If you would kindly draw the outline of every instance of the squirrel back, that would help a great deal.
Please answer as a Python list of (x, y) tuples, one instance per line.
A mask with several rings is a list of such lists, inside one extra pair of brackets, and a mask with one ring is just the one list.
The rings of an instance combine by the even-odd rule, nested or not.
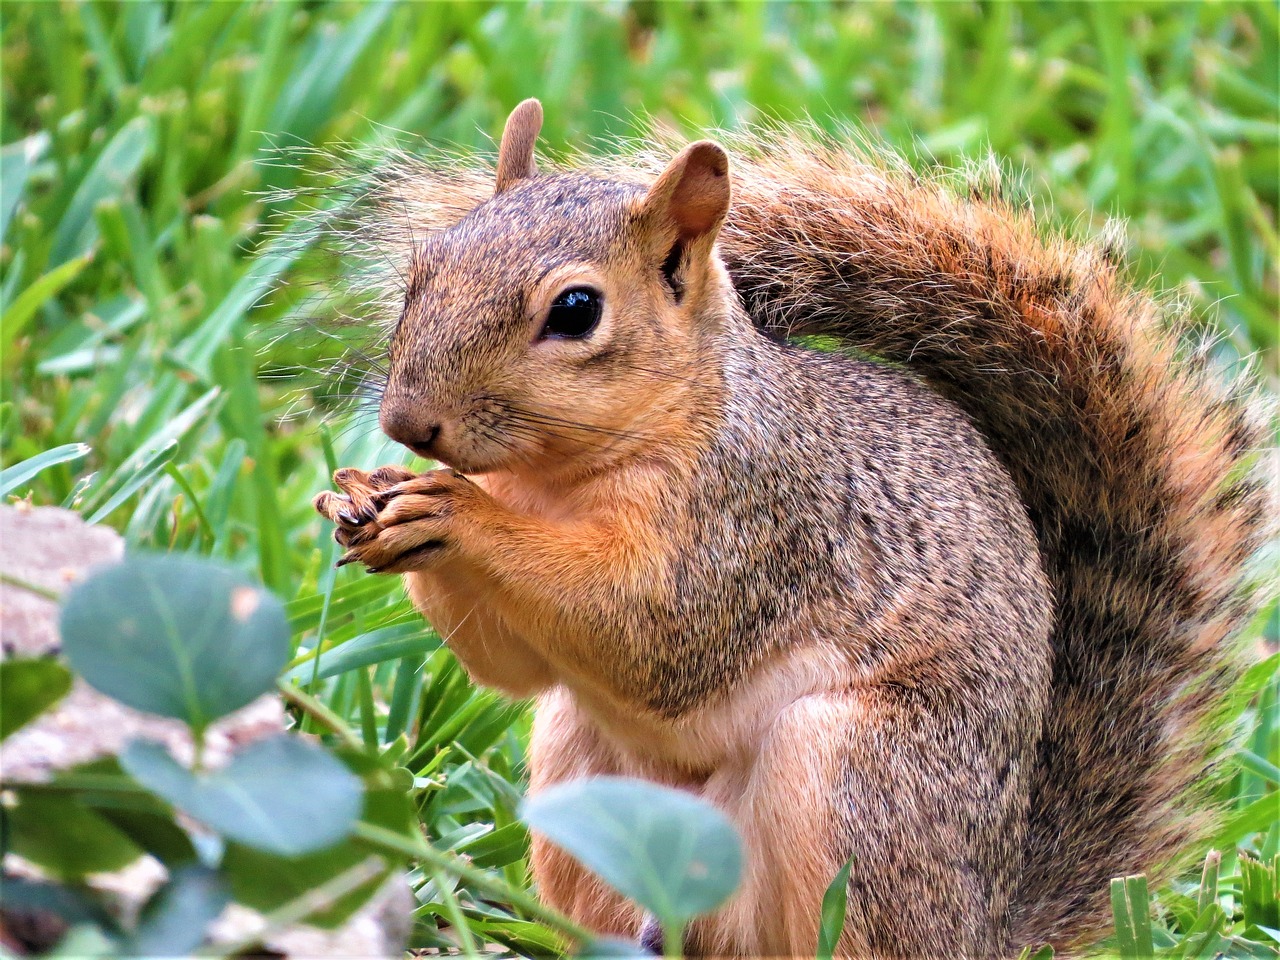
[[(1116, 257), (1103, 247), (1048, 236), (1029, 213), (996, 197), (966, 196), (856, 149), (795, 134), (733, 140), (733, 201), (718, 244), (734, 286), (757, 326), (780, 335), (826, 334), (915, 373), (966, 413), (1010, 475), (1033, 525), (1054, 599), (1051, 699), (1033, 772), (1025, 863), (1011, 907), (1014, 943), (1078, 944), (1105, 931), (1109, 877), (1143, 870), (1158, 880), (1214, 821), (1205, 796), (1225, 733), (1214, 721), (1243, 660), (1234, 639), (1252, 610), (1245, 582), (1246, 562), (1266, 537), (1268, 496), (1250, 463), (1261, 442), (1243, 389), (1227, 389), (1179, 343), (1186, 330), (1155, 298), (1126, 284)], [(408, 259), (417, 234), (452, 226), (493, 193), (493, 171), (480, 165), (432, 167), (406, 160), (383, 171), (356, 222), (355, 239), (392, 260)], [(581, 162), (589, 174), (644, 184), (661, 173), (671, 152), (660, 145), (614, 160)]]

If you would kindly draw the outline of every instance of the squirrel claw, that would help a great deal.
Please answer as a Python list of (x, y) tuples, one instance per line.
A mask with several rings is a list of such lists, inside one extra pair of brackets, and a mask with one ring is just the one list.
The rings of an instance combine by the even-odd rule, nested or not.
[(640, 929), (638, 942), (641, 952), (656, 956), (662, 956), (664, 952), (664, 931), (653, 915), (646, 913)]

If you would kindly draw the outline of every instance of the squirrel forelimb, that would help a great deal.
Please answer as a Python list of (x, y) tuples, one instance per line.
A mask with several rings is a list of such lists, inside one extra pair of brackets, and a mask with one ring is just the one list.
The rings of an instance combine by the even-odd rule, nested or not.
[[(315, 498), (316, 510), (336, 524), (335, 538), (347, 549), (338, 564), (359, 563), (372, 573), (406, 574), (411, 594), (438, 626), (456, 620), (451, 629), (440, 628), (471, 671), (484, 674), (484, 682), (521, 697), (545, 688), (551, 680), (547, 670), (503, 670), (500, 657), (488, 668), (475, 663), (471, 654), (501, 653), (492, 637), (485, 637), (477, 607), (483, 607), (483, 620), (497, 619), (508, 639), (518, 637), (530, 656), (592, 679), (597, 685), (618, 666), (619, 650), (600, 646), (599, 637), (608, 624), (634, 619), (629, 608), (643, 602), (647, 586), (659, 577), (665, 551), (642, 519), (655, 514), (661, 488), (650, 466), (640, 465), (616, 475), (578, 483), (575, 510), (568, 514), (562, 505), (551, 517), (539, 498), (515, 497), (518, 508), (507, 506), (485, 488), (492, 483), (503, 496), (512, 497), (500, 479), (481, 477), (473, 481), (452, 470), (434, 470), (418, 475), (391, 465), (368, 473), (345, 467), (333, 477), (342, 494), (322, 493)], [(611, 700), (626, 701), (627, 692), (604, 683), (602, 693)], [(640, 667), (633, 664), (620, 672), (632, 676)], [(460, 595), (472, 606), (458, 609)], [(466, 642), (474, 635), (476, 652)]]

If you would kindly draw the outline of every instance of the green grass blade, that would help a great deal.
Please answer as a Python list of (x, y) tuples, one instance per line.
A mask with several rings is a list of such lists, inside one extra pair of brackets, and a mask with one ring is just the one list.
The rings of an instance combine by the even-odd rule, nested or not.
[(71, 443), (54, 448), (0, 471), (0, 497), (6, 496), (34, 478), (42, 471), (58, 464), (72, 462), (82, 458), (90, 453), (92, 448), (83, 443)]
[(1217, 905), (1219, 876), (1221, 860), (1221, 854), (1215, 850), (1211, 850), (1206, 856), (1202, 871), (1197, 900), (1198, 913), (1201, 915), (1212, 906)]
[(852, 856), (839, 870), (824, 894), (821, 909), (817, 954), (817, 960), (831, 960), (835, 956), (845, 923), (849, 877), (853, 862)]
[(35, 315), (40, 306), (56, 295), (76, 278), (93, 258), (92, 252), (83, 256), (67, 261), (40, 277), (18, 295), (12, 304), (5, 307), (0, 322), (0, 353), (9, 355), (14, 341)]
[(175, 455), (178, 447), (178, 442), (175, 438), (166, 443), (121, 478), (119, 486), (109, 498), (88, 517), (88, 522), (98, 524), (160, 472)]
[(0, 148), (0, 242), (7, 234), (10, 221), (22, 197), (31, 172), (50, 144), (49, 135), (41, 132)]
[(1249, 750), (1241, 749), (1235, 753), (1236, 762), (1243, 768), (1273, 784), (1280, 784), (1280, 767)]
[(98, 236), (93, 211), (99, 202), (116, 194), (133, 178), (153, 148), (153, 126), (149, 116), (139, 115), (125, 124), (105, 147), (77, 190), (55, 231), (49, 261), (56, 266), (74, 257), (83, 255)]
[(1154, 956), (1149, 910), (1149, 899), (1145, 875), (1135, 875), (1129, 877), (1113, 879), (1111, 883), (1111, 898), (1116, 931), (1116, 937), (1119, 956), (1125, 958), (1144, 958)]
[(1280, 866), (1280, 857), (1273, 857), (1270, 862), (1265, 863), (1243, 855), (1240, 860), (1241, 882), (1241, 905), (1245, 924), (1275, 928), (1280, 928), (1280, 886), (1277, 882), (1277, 873)]
[(391, 742), (402, 735), (405, 731), (409, 717), (412, 715), (414, 702), (421, 688), (421, 680), (420, 676), (421, 660), (415, 657), (402, 659), (397, 666), (384, 736), (386, 742)]
[(202, 508), (199, 498), (191, 484), (182, 473), (178, 467), (171, 463), (166, 463), (164, 467), (166, 474), (170, 476), (187, 497), (196, 516), (201, 532), (203, 542), (206, 547), (214, 542), (216, 534)]
[(119, 101), (127, 82), (122, 62), (110, 39), (94, 4), (90, 3), (82, 3), (72, 7), (78, 16), (97, 68), (101, 73), (105, 85), (113, 100)]
[(174, 351), (186, 365), (204, 374), (216, 351), (224, 344), (252, 307), (277, 284), (281, 276), (317, 239), (312, 225), (298, 220), (257, 256), (235, 285), (205, 319)]

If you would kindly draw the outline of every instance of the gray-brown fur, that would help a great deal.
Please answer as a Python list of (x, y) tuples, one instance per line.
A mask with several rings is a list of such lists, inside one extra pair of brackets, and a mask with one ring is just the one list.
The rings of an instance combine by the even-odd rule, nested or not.
[[(967, 199), (855, 151), (803, 139), (747, 142), (731, 167), (734, 201), (718, 247), (752, 321), (773, 333), (832, 333), (912, 373), (779, 345), (747, 330), (729, 310), (706, 362), (725, 390), (704, 416), (710, 442), (687, 490), (673, 493), (675, 590), (634, 599), (625, 618), (602, 609), (600, 628), (634, 650), (621, 678), (655, 713), (677, 717), (692, 704), (727, 695), (752, 665), (808, 628), (835, 633), (880, 673), (878, 727), (850, 734), (840, 849), (855, 854), (849, 918), (867, 948), (884, 955), (940, 950), (982, 955), (1037, 941), (1073, 947), (1103, 931), (1109, 877), (1162, 869), (1212, 822), (1198, 795), (1223, 734), (1207, 723), (1239, 667), (1233, 638), (1251, 608), (1240, 584), (1245, 563), (1265, 535), (1265, 494), (1247, 467), (1259, 440), (1244, 405), (1181, 357), (1174, 327), (1149, 297), (1128, 287), (1105, 255), (1042, 235), (1027, 215), (993, 200)], [(460, 273), (431, 265), (470, 263), (478, 297), (521, 287), (521, 271), (563, 245), (566, 256), (609, 256), (609, 238), (626, 234), (616, 204), (632, 192), (597, 183), (604, 165), (586, 164), (593, 173), (518, 183), (468, 217), (493, 190), (489, 170), (407, 168), (378, 195), (369, 231), (397, 262), (415, 258), (411, 284), (444, 284), (455, 307)], [(613, 176), (648, 183), (670, 153), (614, 161)], [(392, 360), (412, 366), (401, 325)], [(431, 296), (410, 297), (410, 309), (430, 310)]]
[[(1048, 609), (1023, 509), (1007, 488), (1007, 477), (963, 416), (905, 374), (870, 363), (776, 344), (746, 328), (717, 342), (718, 357), (705, 361), (723, 377), (725, 402), (715, 416), (713, 438), (696, 466), (679, 522), (693, 525), (690, 546), (675, 559), (670, 605), (646, 609), (636, 625), (672, 637), (648, 662), (653, 675), (645, 681), (654, 710), (676, 714), (720, 691), (772, 651), (776, 638), (829, 622), (858, 649), (859, 660), (869, 672), (903, 651), (900, 636), (881, 633), (880, 622), (886, 608), (931, 624), (965, 615), (961, 629), (991, 635), (1012, 618), (1028, 636)], [(1005, 663), (1023, 659), (1034, 676), (1035, 650), (995, 650), (995, 638), (983, 641), (984, 652)], [(955, 640), (957, 654), (969, 644)]]
[(860, 675), (874, 678), (875, 723), (849, 732), (840, 821), (832, 852), (839, 862), (852, 857), (848, 924), (874, 956), (993, 955), (1006, 948), (1010, 902), (1025, 853), (1027, 807), (1036, 740), (1048, 698), (1050, 600), (1030, 526), (1005, 472), (961, 413), (905, 373), (863, 361), (781, 346), (745, 333), (725, 350), (726, 419), (697, 474), (689, 514), (696, 523), (679, 562), (679, 602), (665, 610), (645, 610), (647, 624), (665, 626), (668, 643), (655, 650), (653, 685), (658, 709), (679, 711), (716, 694), (722, 696), (776, 644), (829, 641), (854, 653)]

